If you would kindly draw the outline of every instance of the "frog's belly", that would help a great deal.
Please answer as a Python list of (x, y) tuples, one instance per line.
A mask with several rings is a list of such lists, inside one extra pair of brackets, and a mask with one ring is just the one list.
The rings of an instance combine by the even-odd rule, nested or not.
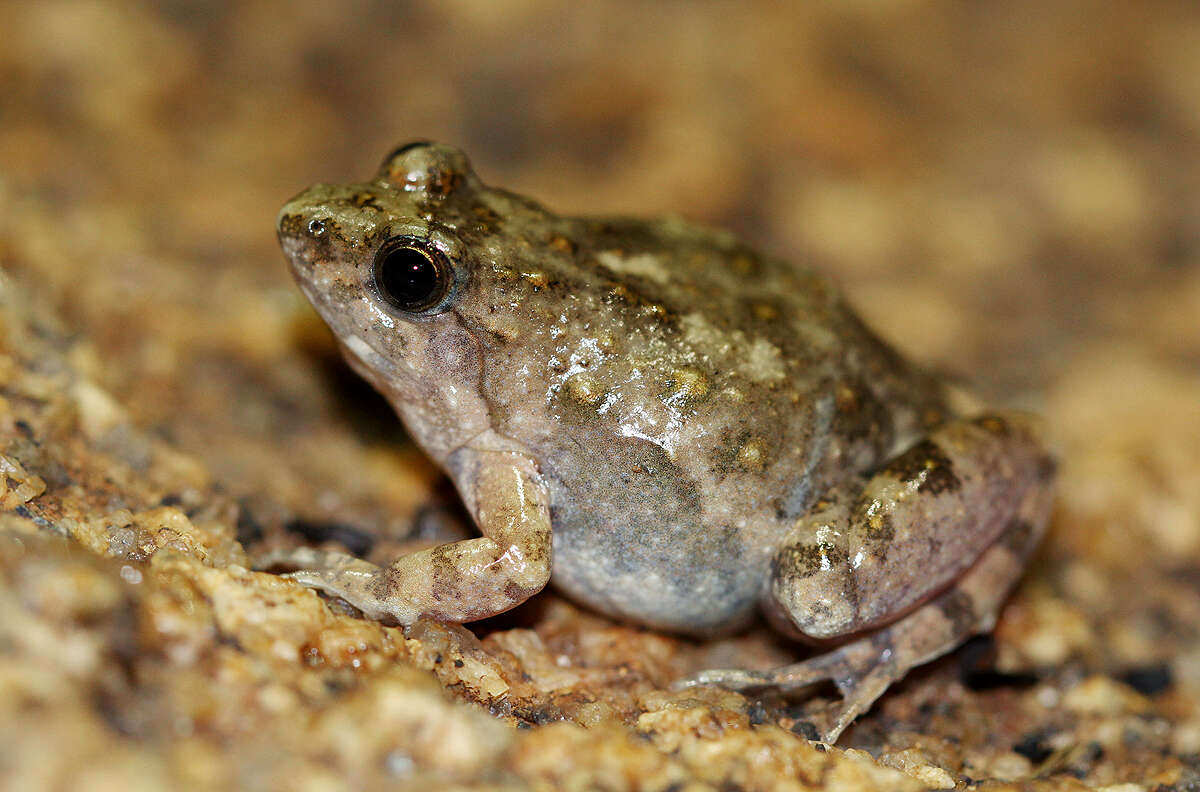
[[(766, 572), (766, 563), (753, 563), (735, 542), (717, 541), (688, 542), (683, 532), (671, 532), (667, 538), (680, 540), (671, 547), (646, 546), (643, 533), (659, 526), (602, 527), (599, 533), (583, 532), (567, 527), (554, 533), (552, 583), (575, 599), (615, 618), (675, 632), (704, 635), (730, 631), (746, 623), (756, 608)], [(705, 532), (692, 529), (692, 539)]]
[(711, 634), (739, 627), (754, 613), (767, 573), (769, 550), (762, 550), (762, 542), (745, 542), (744, 532), (728, 527), (703, 525), (704, 512), (696, 485), (655, 445), (627, 437), (627, 444), (605, 446), (605, 454), (595, 454), (586, 446), (545, 458), (542, 468), (551, 492), (553, 531), (553, 582), (573, 598), (615, 617), (663, 629), (695, 634)]

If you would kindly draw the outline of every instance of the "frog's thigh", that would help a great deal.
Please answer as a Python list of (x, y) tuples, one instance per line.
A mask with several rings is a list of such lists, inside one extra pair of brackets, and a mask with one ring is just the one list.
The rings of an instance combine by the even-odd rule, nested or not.
[(951, 583), (992, 545), (1016, 516), (1029, 492), (1046, 490), (1053, 467), (1024, 415), (1010, 414), (949, 422), (885, 465), (858, 488), (829, 494), (789, 532), (774, 556), (768, 608), (792, 623), (801, 634), (818, 640), (840, 637), (891, 622)]
[(483, 537), (450, 543), (402, 556), (385, 568), (342, 554), (303, 549), (273, 556), (258, 566), (281, 562), (302, 568), (288, 575), (303, 584), (342, 598), (373, 618), (389, 617), (405, 625), (423, 616), (454, 622), (470, 621), (504, 612), (543, 588), (550, 576), (551, 551), (549, 510), (545, 487), (531, 462), (510, 452), (480, 452), (472, 455), (474, 490), (467, 497)]
[(973, 632), (990, 629), (999, 608), (1012, 584), (1021, 576), (1027, 558), (1039, 540), (1050, 502), (1049, 488), (1031, 488), (997, 541), (949, 588), (893, 624), (807, 661), (764, 672), (737, 670), (710, 670), (677, 684), (684, 686), (708, 684), (735, 689), (763, 688), (794, 689), (824, 680), (833, 680), (844, 698), (822, 736), (825, 741), (834, 742), (845, 728), (911, 668), (934, 659), (958, 645)]

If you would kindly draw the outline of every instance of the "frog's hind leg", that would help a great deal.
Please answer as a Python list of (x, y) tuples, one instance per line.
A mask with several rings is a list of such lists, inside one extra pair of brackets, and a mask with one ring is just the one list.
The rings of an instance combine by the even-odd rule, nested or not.
[(1050, 498), (1053, 467), (1029, 418), (1018, 413), (949, 421), (866, 477), (829, 493), (793, 526), (774, 556), (765, 607), (800, 636), (821, 641), (846, 640), (840, 648), (800, 664), (764, 674), (712, 671), (694, 680), (734, 687), (798, 687), (823, 679), (833, 680), (844, 696), (845, 704), (829, 734), (832, 739), (909, 669), (951, 650), (974, 632), (989, 629), (1004, 596), (1019, 575), (1044, 526)]
[[(948, 422), (871, 474), (825, 494), (782, 540), (772, 562), (767, 609), (803, 636), (820, 641), (843, 638), (891, 623), (951, 584), (1001, 537), (1010, 521), (1021, 516), (1024, 499), (1049, 490), (1053, 467), (1028, 416), (1015, 413)], [(1025, 520), (1040, 529), (1045, 516), (1038, 514)]]
[(844, 699), (823, 736), (823, 741), (833, 743), (846, 728), (906, 672), (951, 650), (972, 634), (989, 630), (1008, 591), (1021, 574), (1027, 559), (1041, 535), (1037, 527), (1043, 523), (1050, 499), (1047, 490), (1030, 492), (1016, 517), (1010, 521), (999, 541), (991, 546), (952, 586), (891, 625), (807, 661), (764, 672), (736, 670), (710, 670), (676, 684), (680, 686), (713, 685), (738, 690), (769, 688), (789, 690), (826, 680), (833, 681)]

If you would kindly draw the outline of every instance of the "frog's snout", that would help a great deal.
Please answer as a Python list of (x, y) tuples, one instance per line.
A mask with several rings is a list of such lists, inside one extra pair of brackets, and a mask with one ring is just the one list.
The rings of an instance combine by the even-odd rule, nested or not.
[(316, 221), (311, 221), (297, 214), (287, 214), (281, 213), (277, 222), (277, 236), (281, 249), (297, 274), (311, 270), (311, 264), (304, 252), (311, 247), (304, 237), (309, 234), (308, 226)]
[(300, 238), (305, 235), (319, 237), (327, 229), (328, 219), (321, 217), (320, 202), (312, 200), (313, 193), (321, 188), (321, 185), (316, 185), (293, 197), (280, 210), (276, 219), (276, 231), (281, 241), (286, 238)]
[(302, 279), (311, 275), (317, 262), (336, 259), (334, 240), (336, 228), (327, 206), (319, 199), (321, 186), (317, 185), (301, 193), (285, 204), (277, 215), (276, 226), (277, 238), (284, 253), (291, 264), (294, 274)]

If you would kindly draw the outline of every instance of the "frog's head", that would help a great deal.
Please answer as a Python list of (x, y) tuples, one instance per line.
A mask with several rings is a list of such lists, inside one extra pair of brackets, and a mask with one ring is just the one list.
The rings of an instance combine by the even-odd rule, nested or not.
[[(445, 145), (420, 142), (400, 147), (386, 158), (373, 181), (351, 184), (317, 184), (285, 204), (277, 221), (278, 236), (298, 284), (332, 330), (352, 366), (390, 399), (411, 429), (435, 456), (446, 453), (489, 426), (490, 418), (479, 384), (483, 363), (480, 339), (494, 330), (480, 325), (480, 315), (497, 314), (497, 271), (512, 272), (502, 265), (524, 241), (514, 242), (506, 228), (533, 224), (546, 213), (533, 202), (482, 186), (461, 151)], [(501, 222), (510, 210), (523, 214), (521, 222)]]

